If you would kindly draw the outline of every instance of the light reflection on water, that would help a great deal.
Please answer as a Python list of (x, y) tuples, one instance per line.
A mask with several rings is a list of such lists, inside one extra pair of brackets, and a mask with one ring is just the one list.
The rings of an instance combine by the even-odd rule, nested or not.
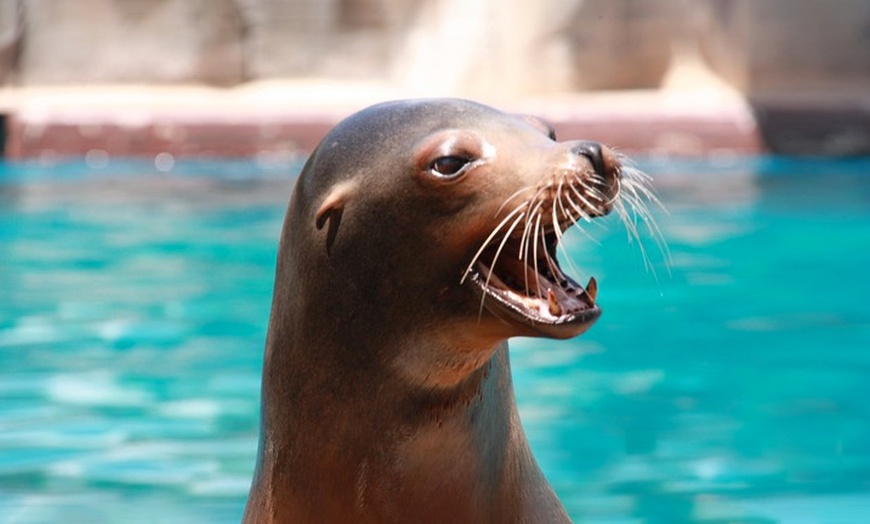
[[(828, 162), (781, 159), (720, 169), (716, 174), (702, 165), (650, 165), (670, 214), (656, 213), (671, 250), (670, 268), (650, 241), (647, 247), (654, 275), (616, 222), (588, 229), (600, 246), (575, 232), (567, 241), (580, 277), (597, 276), (604, 315), (588, 334), (575, 341), (514, 341), (512, 356), (520, 412), (539, 461), (576, 520), (590, 522), (866, 522), (870, 506), (870, 297), (870, 161)], [(102, 175), (61, 166), (50, 172), (4, 166), (0, 176), (0, 522), (235, 522), (240, 517), (256, 451), (259, 374), (280, 224), (292, 184), (281, 175), (243, 162), (193, 167), (183, 176), (167, 176), (109, 163)]]

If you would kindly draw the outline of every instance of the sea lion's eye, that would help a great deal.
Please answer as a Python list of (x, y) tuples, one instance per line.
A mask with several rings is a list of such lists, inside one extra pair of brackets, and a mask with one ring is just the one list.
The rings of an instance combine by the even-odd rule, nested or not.
[(464, 171), (466, 166), (471, 162), (471, 159), (463, 156), (450, 155), (437, 158), (430, 164), (430, 172), (434, 175), (440, 177), (446, 177), (450, 178), (458, 176)]

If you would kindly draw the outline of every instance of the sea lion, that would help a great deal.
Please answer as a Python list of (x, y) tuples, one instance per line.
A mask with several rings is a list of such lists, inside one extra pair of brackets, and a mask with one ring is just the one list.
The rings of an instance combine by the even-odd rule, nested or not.
[(531, 454), (516, 410), (506, 340), (515, 336), (566, 338), (582, 334), (600, 315), (595, 279), (584, 287), (565, 275), (556, 259), (556, 247), (566, 227), (607, 213), (617, 204), (624, 168), (609, 148), (589, 141), (556, 142), (553, 130), (539, 119), (508, 114), (470, 101), (442, 99), (389, 102), (370, 107), (340, 122), (312, 153), (298, 178), (283, 225), (263, 370), (261, 435), (256, 470), (244, 517), (246, 523), (279, 522), (561, 522), (570, 520)]

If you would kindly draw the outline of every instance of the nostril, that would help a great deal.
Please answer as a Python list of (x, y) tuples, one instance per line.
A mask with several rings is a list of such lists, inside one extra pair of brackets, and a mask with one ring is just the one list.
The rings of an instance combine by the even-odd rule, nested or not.
[(587, 142), (578, 142), (571, 150), (575, 154), (586, 156), (591, 163), (594, 169), (599, 175), (604, 176), (608, 175), (605, 166), (605, 162), (602, 150), (602, 145), (596, 142)]

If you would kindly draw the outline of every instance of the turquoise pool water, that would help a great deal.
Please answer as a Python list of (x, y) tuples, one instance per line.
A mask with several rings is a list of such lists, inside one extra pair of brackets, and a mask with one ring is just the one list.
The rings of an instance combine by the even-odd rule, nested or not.
[[(603, 316), (587, 335), (572, 341), (517, 340), (512, 351), (518, 399), (526, 430), (543, 468), (577, 522), (614, 523), (870, 523), (870, 160), (826, 161), (781, 158), (670, 163), (641, 162), (656, 178), (669, 214), (656, 213), (670, 249), (671, 267), (652, 242), (645, 243), (654, 271), (648, 271), (636, 245), (628, 245), (623, 227), (610, 218), (589, 230), (599, 245), (576, 233), (568, 241), (575, 265), (598, 278)], [(160, 171), (148, 164), (111, 162), (104, 165), (0, 165), (0, 522), (237, 522), (241, 515), (256, 452), (259, 376), (280, 224), (297, 166), (263, 166), (252, 162), (180, 163)]]

